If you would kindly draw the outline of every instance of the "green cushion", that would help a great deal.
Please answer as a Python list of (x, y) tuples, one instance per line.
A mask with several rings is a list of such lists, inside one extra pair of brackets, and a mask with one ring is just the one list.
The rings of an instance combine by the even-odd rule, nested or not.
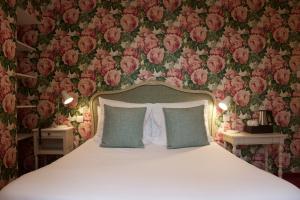
[(102, 141), (101, 146), (104, 147), (127, 148), (141, 148), (145, 146), (142, 141), (143, 135), (143, 126), (146, 108), (129, 108), (113, 107), (104, 105), (104, 123)]
[(208, 145), (209, 144), (206, 131), (204, 119), (204, 105), (200, 106), (188, 108), (163, 108), (164, 113), (165, 117), (167, 136), (167, 147), (171, 149), (176, 148), (192, 147)]

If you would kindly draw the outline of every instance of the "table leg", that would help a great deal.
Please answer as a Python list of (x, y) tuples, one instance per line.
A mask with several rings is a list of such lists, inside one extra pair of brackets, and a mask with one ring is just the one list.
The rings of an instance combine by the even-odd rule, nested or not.
[(265, 145), (264, 149), (265, 147), (264, 151), (266, 152), (264, 152), (265, 156), (265, 171), (268, 171), (268, 148), (267, 147), (269, 146)]
[(35, 158), (35, 169), (38, 169), (38, 155), (36, 155)]
[(224, 141), (224, 148), (227, 149), (227, 145), (228, 146), (226, 141)]
[(233, 146), (232, 153), (237, 156), (237, 147), (234, 143)]
[(282, 143), (279, 144), (278, 153), (278, 176), (281, 177), (282, 177), (282, 172), (283, 174), (282, 169), (282, 159), (283, 145)]

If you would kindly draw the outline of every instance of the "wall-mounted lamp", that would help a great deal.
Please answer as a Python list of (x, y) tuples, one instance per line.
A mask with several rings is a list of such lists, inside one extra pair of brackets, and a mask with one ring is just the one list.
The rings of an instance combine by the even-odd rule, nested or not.
[(62, 97), (62, 101), (64, 105), (70, 104), (73, 100), (73, 97), (68, 94), (64, 89), (61, 93)]
[[(67, 105), (71, 103), (74, 99), (72, 96), (67, 93), (68, 92), (64, 90), (62, 91), (61, 92), (61, 102), (65, 105)], [(58, 128), (64, 128), (69, 126), (66, 125), (62, 125), (54, 123), (52, 126)], [(60, 112), (60, 98), (57, 98), (57, 111)]]
[(225, 111), (228, 110), (229, 105), (231, 102), (231, 98), (232, 97), (228, 96), (226, 98), (219, 102), (218, 106), (223, 110)]

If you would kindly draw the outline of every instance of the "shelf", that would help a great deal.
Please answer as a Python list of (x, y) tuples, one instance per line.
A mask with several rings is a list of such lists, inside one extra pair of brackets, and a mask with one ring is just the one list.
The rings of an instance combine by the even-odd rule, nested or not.
[(39, 149), (37, 153), (39, 155), (64, 155), (64, 154), (63, 150), (46, 149)]
[(33, 134), (31, 133), (17, 133), (17, 141), (25, 140), (25, 139), (33, 137)]
[(22, 42), (17, 40), (16, 44), (17, 44), (16, 50), (19, 52), (31, 52), (36, 51), (36, 49)]
[(16, 11), (17, 17), (17, 25), (28, 25), (39, 24), (39, 22), (36, 17), (29, 14), (29, 13), (22, 9), (18, 7)]
[(34, 105), (18, 105), (15, 107), (19, 109), (22, 108), (35, 108), (38, 106)]
[(37, 76), (30, 75), (26, 74), (19, 73), (15, 73), (15, 74), (17, 77), (28, 78), (37, 79)]

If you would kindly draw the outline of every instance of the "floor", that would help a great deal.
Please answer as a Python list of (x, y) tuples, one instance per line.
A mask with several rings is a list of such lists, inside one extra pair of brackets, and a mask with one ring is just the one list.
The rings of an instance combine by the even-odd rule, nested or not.
[(299, 189), (300, 187), (300, 173), (287, 173), (283, 175), (283, 179), (284, 179), (292, 183), (298, 187)]

